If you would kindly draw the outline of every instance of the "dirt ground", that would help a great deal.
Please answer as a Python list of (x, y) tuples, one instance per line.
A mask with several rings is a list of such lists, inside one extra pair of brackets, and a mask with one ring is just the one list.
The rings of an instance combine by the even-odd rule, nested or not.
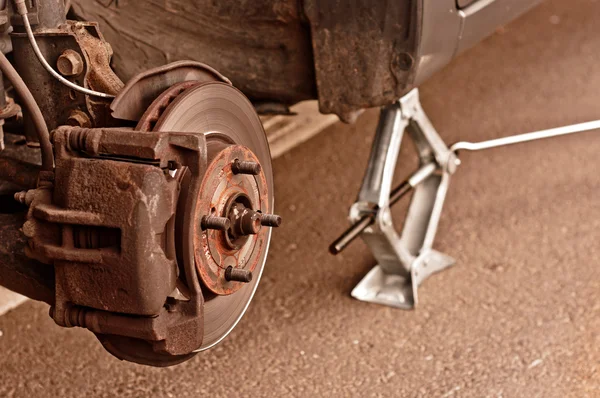
[[(336, 125), (275, 161), (277, 208), (285, 223), (274, 235), (270, 257), (257, 295), (239, 326), (221, 345), (179, 366), (166, 369), (149, 368), (115, 360), (86, 330), (58, 328), (47, 315), (48, 306), (31, 301), (0, 318), (0, 397), (135, 397), (272, 396), (507, 397), (600, 397), (600, 155), (600, 136), (598, 132), (460, 156), (464, 161), (451, 184), (435, 247), (457, 258), (457, 265), (427, 280), (419, 289), (420, 303), (416, 311), (404, 311), (354, 301), (348, 293), (375, 262), (363, 242), (357, 242), (339, 257), (328, 255), (327, 246), (346, 226), (346, 213), (357, 193), (377, 119), (377, 111), (368, 111), (353, 125)], [(600, 0), (554, 1), (548, 1), (465, 54), (421, 88), (423, 106), (446, 141), (486, 139), (600, 118), (600, 27)], [(414, 168), (410, 145), (404, 147), (398, 173), (399, 179)], [(405, 204), (395, 210), (400, 225)]]

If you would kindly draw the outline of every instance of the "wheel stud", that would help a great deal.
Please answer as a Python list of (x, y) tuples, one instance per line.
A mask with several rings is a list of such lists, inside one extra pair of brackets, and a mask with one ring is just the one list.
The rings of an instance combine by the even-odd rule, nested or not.
[(204, 230), (209, 229), (225, 231), (229, 229), (230, 225), (230, 221), (227, 217), (207, 216), (203, 216), (201, 222), (201, 228)]
[(261, 217), (261, 223), (263, 226), (274, 227), (279, 227), (281, 224), (282, 220), (281, 216), (273, 214), (263, 214)]
[(232, 170), (233, 174), (241, 174), (258, 175), (261, 171), (261, 167), (259, 163), (251, 161), (241, 161), (236, 159), (232, 164)]
[(239, 282), (248, 283), (252, 281), (252, 272), (244, 269), (235, 268), (230, 266), (225, 269), (225, 279), (228, 281), (234, 281)]

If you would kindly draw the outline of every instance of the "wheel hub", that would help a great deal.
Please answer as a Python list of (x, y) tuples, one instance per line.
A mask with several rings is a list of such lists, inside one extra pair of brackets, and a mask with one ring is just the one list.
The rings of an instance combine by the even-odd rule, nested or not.
[[(230, 267), (254, 274), (267, 244), (268, 228), (262, 229), (260, 213), (268, 213), (268, 194), (266, 178), (261, 169), (258, 175), (235, 173), (232, 169), (236, 161), (241, 161), (259, 164), (257, 158), (248, 148), (238, 145), (231, 145), (218, 152), (208, 167), (201, 189), (202, 194), (197, 203), (195, 217), (197, 217), (194, 246), (196, 266), (203, 282), (212, 293), (219, 295), (229, 295), (241, 289), (244, 284), (236, 281), (226, 280), (225, 271)], [(228, 221), (229, 228), (212, 228), (202, 225), (201, 219), (208, 216)]]

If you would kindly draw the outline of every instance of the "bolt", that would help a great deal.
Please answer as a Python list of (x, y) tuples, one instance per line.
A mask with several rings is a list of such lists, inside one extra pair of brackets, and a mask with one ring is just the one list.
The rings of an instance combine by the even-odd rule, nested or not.
[(394, 61), (398, 68), (403, 71), (407, 71), (410, 70), (414, 62), (412, 56), (408, 53), (404, 52), (397, 55)]
[(14, 194), (14, 199), (18, 202), (24, 205), (29, 206), (30, 206), (34, 199), (37, 191), (34, 189), (31, 190), (18, 192)]
[(27, 191), (22, 191), (14, 194), (14, 199), (18, 202), (22, 204), (26, 204), (26, 197)]
[(207, 216), (203, 216), (201, 222), (201, 226), (202, 230), (211, 229), (225, 231), (230, 228), (230, 221), (227, 217)]
[(80, 54), (73, 50), (68, 49), (63, 52), (59, 57), (57, 61), (57, 68), (63, 76), (71, 77), (80, 75), (83, 71), (84, 67), (84, 64)]
[(279, 227), (281, 224), (282, 220), (281, 216), (273, 214), (263, 214), (261, 217), (261, 223), (263, 226), (274, 227)]
[(241, 161), (236, 159), (232, 165), (232, 172), (235, 174), (243, 174), (258, 175), (261, 171), (261, 167), (259, 163), (251, 161)]
[(234, 281), (239, 282), (248, 283), (252, 281), (252, 272), (244, 269), (236, 268), (230, 266), (225, 269), (225, 279), (228, 281)]
[(67, 125), (78, 127), (87, 128), (91, 128), (92, 126), (91, 120), (87, 114), (79, 110), (73, 110), (70, 114), (66, 122)]

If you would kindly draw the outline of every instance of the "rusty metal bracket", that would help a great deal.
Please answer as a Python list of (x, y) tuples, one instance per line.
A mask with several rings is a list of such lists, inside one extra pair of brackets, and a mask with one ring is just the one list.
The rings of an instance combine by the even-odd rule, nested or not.
[[(77, 85), (88, 89), (116, 95), (123, 87), (123, 83), (111, 69), (112, 47), (104, 40), (97, 23), (73, 21), (66, 21), (59, 26), (48, 28), (37, 26), (34, 32), (35, 39), (42, 50), (44, 58), (57, 69), (64, 78)], [(19, 28), (11, 33), (14, 50), (15, 67), (29, 88), (40, 107), (49, 129), (52, 130), (62, 125), (72, 125), (80, 127), (110, 127), (119, 124), (111, 117), (110, 100), (105, 98), (95, 98), (75, 91), (54, 78), (39, 62), (26, 34)], [(37, 147), (37, 137), (31, 119), (25, 112), (25, 134), (29, 146)]]

